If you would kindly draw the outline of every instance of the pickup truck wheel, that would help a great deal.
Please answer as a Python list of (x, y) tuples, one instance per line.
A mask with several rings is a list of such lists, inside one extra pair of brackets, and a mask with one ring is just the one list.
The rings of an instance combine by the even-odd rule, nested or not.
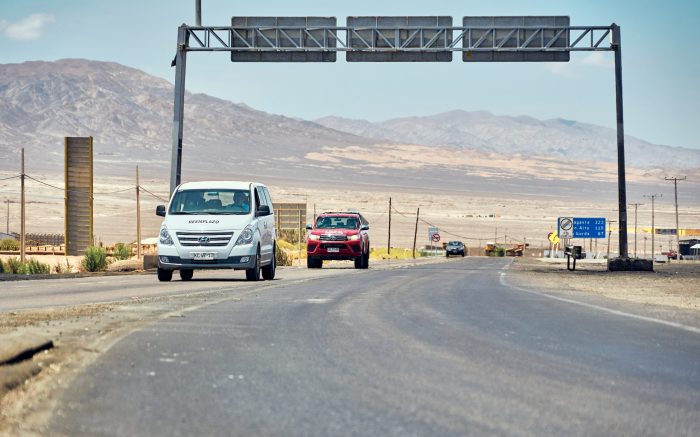
[(185, 281), (189, 281), (192, 279), (193, 275), (193, 270), (191, 269), (180, 269), (179, 273), (181, 280)]
[(312, 268), (316, 268), (316, 265), (315, 258), (310, 256), (307, 256), (307, 268), (312, 269)]
[(363, 265), (364, 255), (362, 255), (355, 258), (354, 259), (354, 268), (357, 269), (361, 269)]
[(170, 281), (172, 279), (173, 271), (159, 268), (157, 270), (157, 276), (159, 281), (164, 282)]
[(363, 254), (362, 259), (362, 269), (368, 269), (369, 265), (369, 246), (367, 249), (367, 253)]
[(262, 268), (262, 275), (265, 280), (270, 280), (274, 279), (275, 275), (276, 265), (276, 260), (275, 253), (276, 247), (274, 247), (273, 250), (273, 255), (270, 264)]
[(260, 279), (261, 268), (260, 265), (260, 251), (259, 248), (255, 257), (255, 264), (253, 268), (246, 270), (246, 279), (249, 281), (259, 281)]

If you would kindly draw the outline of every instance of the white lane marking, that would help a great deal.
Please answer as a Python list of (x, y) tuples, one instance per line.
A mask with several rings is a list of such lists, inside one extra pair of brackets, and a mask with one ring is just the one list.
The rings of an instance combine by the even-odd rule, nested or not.
[(506, 272), (500, 272), (500, 281), (502, 285), (510, 288), (551, 299), (581, 306), (601, 311), (620, 316), (663, 325), (679, 329), (698, 334), (700, 334), (700, 328), (690, 326), (675, 322), (668, 321), (651, 317), (638, 315), (593, 304), (583, 302), (572, 299), (560, 297), (536, 291), (523, 288), (509, 284), (505, 280)]
[(314, 298), (310, 299), (307, 299), (306, 301), (307, 303), (318, 304), (323, 304), (327, 303), (331, 301), (331, 299), (327, 298)]

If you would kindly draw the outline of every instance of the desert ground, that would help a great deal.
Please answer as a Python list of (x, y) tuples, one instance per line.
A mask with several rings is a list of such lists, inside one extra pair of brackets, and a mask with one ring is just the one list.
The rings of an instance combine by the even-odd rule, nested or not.
[[(428, 245), (428, 226), (433, 225), (439, 228), (443, 241), (461, 240), (471, 248), (481, 247), (488, 241), (512, 243), (525, 241), (534, 249), (549, 249), (547, 234), (556, 229), (557, 216), (604, 217), (617, 222), (617, 187), (613, 181), (600, 184), (579, 198), (574, 190), (564, 193), (547, 188), (547, 181), (541, 181), (540, 194), (533, 194), (533, 189), (519, 191), (517, 182), (506, 179), (500, 185), (510, 187), (496, 194), (475, 186), (470, 191), (447, 181), (442, 185), (416, 187), (398, 180), (385, 180), (363, 183), (357, 178), (343, 182), (320, 182), (258, 178), (261, 182), (267, 182), (274, 202), (307, 202), (306, 223), (312, 222), (314, 212), (354, 209), (361, 212), (369, 219), (373, 247), (386, 247), (388, 242), (389, 198), (392, 198), (391, 233), (391, 247), (412, 247), (416, 222), (416, 211), (420, 208), (417, 235), (417, 247)], [(94, 227), (96, 240), (108, 244), (136, 241), (136, 203), (133, 178), (96, 175), (94, 181)], [(28, 233), (64, 233), (64, 191), (29, 180), (26, 190), (26, 228)], [(151, 177), (147, 175), (141, 179), (141, 185), (149, 192), (141, 191), (142, 238), (156, 237), (161, 220), (154, 214), (156, 205), (164, 203), (168, 190), (167, 179)], [(11, 180), (0, 184), (0, 199), (10, 199), (9, 230), (19, 231), (19, 180)], [(641, 230), (651, 226), (651, 207), (646, 204), (638, 208), (637, 254), (641, 256), (651, 253), (651, 235)], [(700, 228), (700, 196), (688, 199), (687, 193), (679, 210), (681, 228)], [(668, 228), (676, 227), (672, 195), (657, 200), (655, 207), (655, 226)], [(606, 252), (608, 240), (574, 241), (595, 252)], [(656, 252), (675, 246), (675, 238), (670, 236), (655, 236)], [(42, 175), (41, 180), (58, 187), (63, 187), (62, 176)], [(611, 223), (613, 230), (610, 245), (612, 254), (617, 253), (617, 224)], [(635, 251), (635, 234), (629, 233), (629, 248), (632, 255)], [(634, 210), (630, 207), (628, 211), (628, 226), (634, 227)], [(645, 200), (631, 192), (628, 196), (629, 202)], [(5, 219), (7, 205), (3, 205), (1, 216)]]

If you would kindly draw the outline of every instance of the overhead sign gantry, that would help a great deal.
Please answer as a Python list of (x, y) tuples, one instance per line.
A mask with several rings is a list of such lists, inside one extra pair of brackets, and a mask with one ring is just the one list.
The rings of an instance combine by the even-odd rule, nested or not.
[(178, 30), (177, 53), (172, 65), (176, 66), (172, 153), (170, 187), (171, 192), (180, 184), (182, 152), (186, 60), (187, 52), (218, 51), (230, 53), (232, 62), (336, 62), (337, 52), (346, 52), (346, 62), (451, 62), (453, 52), (462, 52), (462, 62), (568, 62), (571, 52), (614, 51), (616, 95), (620, 258), (628, 258), (623, 112), (620, 27), (615, 24), (604, 26), (571, 26), (569, 16), (536, 16), (462, 17), (462, 26), (453, 26), (452, 16), (385, 16), (359, 17), (349, 16), (345, 26), (337, 26), (337, 17), (232, 17), (230, 26), (195, 26), (181, 25)]

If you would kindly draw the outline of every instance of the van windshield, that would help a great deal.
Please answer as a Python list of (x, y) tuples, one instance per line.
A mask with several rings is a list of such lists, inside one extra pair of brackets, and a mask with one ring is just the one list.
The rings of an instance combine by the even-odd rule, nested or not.
[(222, 189), (192, 189), (190, 190), (183, 190), (176, 193), (170, 205), (169, 214), (177, 215), (182, 214), (227, 214), (244, 215), (249, 214), (251, 210), (250, 203), (250, 190)]

